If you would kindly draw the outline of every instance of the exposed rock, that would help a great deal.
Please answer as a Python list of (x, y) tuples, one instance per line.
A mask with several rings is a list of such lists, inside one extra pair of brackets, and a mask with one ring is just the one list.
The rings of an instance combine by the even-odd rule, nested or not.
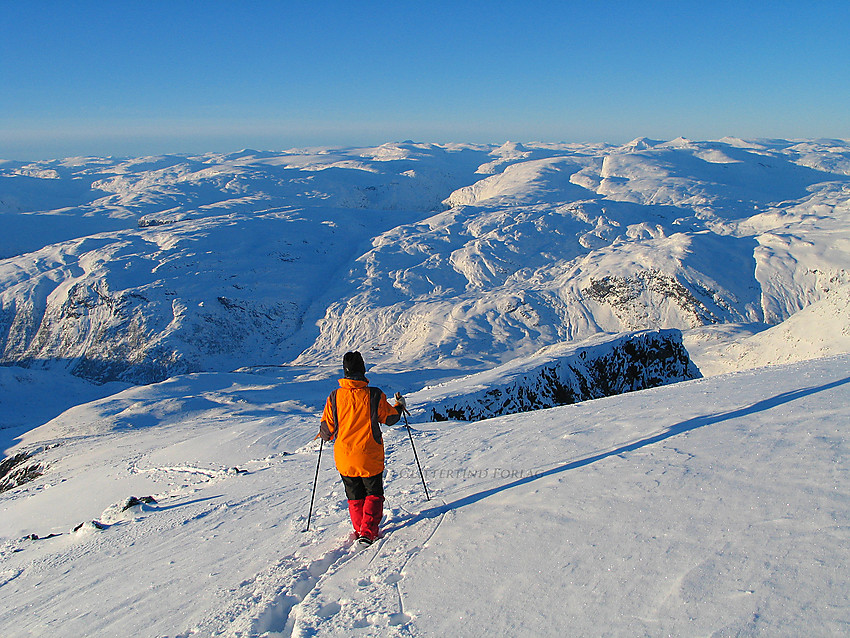
[(79, 524), (72, 529), (72, 532), (79, 532), (83, 530), (92, 530), (101, 531), (107, 529), (107, 525), (104, 524), (96, 520), (85, 522)]
[[(582, 290), (585, 295), (601, 303), (609, 305), (625, 326), (632, 322), (632, 317), (641, 314), (638, 310), (643, 309), (643, 316), (650, 316), (650, 307), (659, 307), (665, 302), (669, 302), (681, 309), (693, 327), (721, 322), (721, 318), (717, 316), (685, 286), (674, 277), (655, 270), (639, 270), (632, 277), (606, 276), (600, 279), (592, 279), (590, 285)], [(708, 298), (716, 302), (712, 290), (701, 291)]]
[(155, 504), (158, 502), (151, 496), (144, 496), (140, 498), (133, 496), (131, 496), (125, 500), (122, 506), (121, 511), (126, 511), (134, 507), (139, 506), (143, 504)]
[(33, 480), (43, 475), (44, 466), (40, 463), (23, 464), (36, 453), (32, 452), (21, 452), (11, 457), (9, 457), (0, 462), (0, 493), (7, 491)]
[[(595, 338), (581, 344), (565, 344), (546, 349), (514, 370), (511, 363), (498, 368), (491, 373), (506, 380), (496, 384), (486, 381), (490, 373), (483, 373), (443, 386), (440, 398), (431, 406), (431, 419), (437, 421), (451, 419), (468, 421), (574, 403), (701, 377), (682, 344), (682, 336), (679, 330), (669, 329)], [(472, 389), (464, 394), (463, 387)]]

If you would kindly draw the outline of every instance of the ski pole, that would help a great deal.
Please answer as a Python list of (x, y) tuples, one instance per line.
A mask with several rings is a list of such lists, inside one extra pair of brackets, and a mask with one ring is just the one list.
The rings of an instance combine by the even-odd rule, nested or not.
[(413, 440), (412, 435), (411, 429), (410, 429), (406, 414), (406, 409), (402, 412), (404, 419), (405, 425), (407, 429), (413, 452), (416, 463), (419, 471), (423, 486), (426, 496), (426, 500), (430, 502), (430, 498), (424, 476), (418, 457)]
[(320, 441), (320, 448), (318, 458), (311, 499), (309, 512), (305, 532), (309, 531), (316, 489), (319, 471), (324, 440), (322, 438)]

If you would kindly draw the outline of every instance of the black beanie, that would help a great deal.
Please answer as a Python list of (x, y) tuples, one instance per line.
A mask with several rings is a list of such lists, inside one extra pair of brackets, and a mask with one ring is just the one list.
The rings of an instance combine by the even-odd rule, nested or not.
[(361, 354), (357, 351), (353, 352), (347, 352), (343, 358), (343, 367), (344, 377), (350, 379), (361, 380), (365, 380), (365, 364)]

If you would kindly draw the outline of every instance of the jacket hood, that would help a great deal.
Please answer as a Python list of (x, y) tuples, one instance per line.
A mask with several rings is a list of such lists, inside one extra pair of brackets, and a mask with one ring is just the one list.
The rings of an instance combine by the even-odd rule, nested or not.
[(368, 381), (365, 377), (361, 379), (357, 379), (345, 378), (339, 379), (339, 383), (340, 387), (347, 388), (362, 388), (368, 386)]

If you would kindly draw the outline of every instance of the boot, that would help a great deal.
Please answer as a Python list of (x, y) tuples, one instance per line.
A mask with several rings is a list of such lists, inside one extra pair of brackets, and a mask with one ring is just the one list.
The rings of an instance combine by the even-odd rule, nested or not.
[(379, 536), (379, 525), (383, 515), (383, 508), (384, 496), (379, 496), (370, 495), (366, 497), (363, 509), (363, 513), (360, 530), (361, 537), (365, 537), (372, 541), (376, 540)]
[(365, 499), (360, 499), (358, 500), (348, 500), (349, 511), (351, 520), (355, 532), (359, 537), (362, 524), (364, 513), (364, 507)]

